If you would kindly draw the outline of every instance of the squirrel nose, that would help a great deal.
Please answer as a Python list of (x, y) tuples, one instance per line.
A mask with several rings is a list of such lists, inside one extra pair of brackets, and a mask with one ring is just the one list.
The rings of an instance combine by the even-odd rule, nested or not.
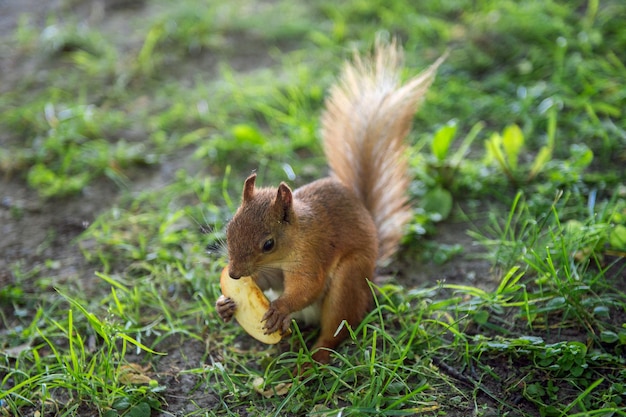
[(236, 272), (231, 269), (229, 269), (229, 274), (230, 278), (237, 280), (241, 278), (242, 276), (241, 274), (237, 274)]

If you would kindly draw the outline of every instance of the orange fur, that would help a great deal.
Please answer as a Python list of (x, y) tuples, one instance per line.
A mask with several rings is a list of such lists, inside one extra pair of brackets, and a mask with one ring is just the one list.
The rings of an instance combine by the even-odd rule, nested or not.
[(399, 87), (402, 58), (402, 51), (393, 42), (388, 46), (378, 42), (374, 56), (366, 61), (356, 55), (353, 64), (346, 64), (340, 82), (333, 87), (326, 102), (326, 109), (322, 117), (322, 132), (325, 154), (334, 175), (345, 185), (355, 191), (373, 216), (378, 231), (381, 261), (388, 258), (396, 251), (405, 224), (411, 216), (406, 193), (410, 183), (407, 173), (407, 146), (404, 140), (410, 129), (413, 116), (421, 99), (434, 79), (437, 69), (445, 57), (440, 58), (426, 70)]
[[(229, 258), (229, 274), (234, 279), (251, 274), (263, 291), (270, 288), (283, 292), (271, 305), (264, 319), (267, 332), (286, 331), (290, 326), (292, 314), (310, 306), (319, 307), (320, 333), (314, 348), (314, 360), (327, 363), (330, 349), (334, 348), (348, 335), (345, 327), (338, 331), (343, 321), (355, 328), (371, 308), (372, 296), (367, 280), (373, 280), (377, 261), (388, 258), (396, 251), (405, 224), (411, 214), (406, 194), (410, 181), (407, 172), (406, 147), (404, 140), (410, 129), (414, 112), (434, 77), (443, 57), (421, 74), (403, 85), (399, 82), (402, 52), (394, 42), (387, 44), (377, 41), (374, 55), (364, 58), (355, 55), (353, 63), (347, 64), (338, 83), (331, 89), (322, 118), (322, 134), (325, 153), (332, 172), (331, 177), (315, 181), (293, 191), (283, 182), (276, 188), (255, 188), (255, 173), (246, 180), (241, 204), (227, 228), (227, 239)], [(236, 306), (220, 297), (216, 306), (221, 316), (227, 320)]]

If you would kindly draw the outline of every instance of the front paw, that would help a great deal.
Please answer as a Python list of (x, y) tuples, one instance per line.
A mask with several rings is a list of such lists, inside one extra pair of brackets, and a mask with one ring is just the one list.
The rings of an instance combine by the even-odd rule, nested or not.
[(217, 299), (215, 306), (217, 312), (224, 322), (228, 322), (232, 319), (237, 306), (235, 302), (229, 297), (222, 295)]
[(270, 305), (270, 307), (261, 320), (265, 322), (264, 327), (266, 335), (278, 331), (283, 335), (288, 333), (291, 325), (291, 317), (288, 311), (275, 300)]

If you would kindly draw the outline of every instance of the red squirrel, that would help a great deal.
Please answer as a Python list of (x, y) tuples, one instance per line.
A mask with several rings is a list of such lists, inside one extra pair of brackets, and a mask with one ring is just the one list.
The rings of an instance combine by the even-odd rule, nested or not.
[[(399, 82), (403, 53), (394, 40), (389, 43), (377, 40), (374, 54), (363, 57), (356, 55), (351, 63), (346, 63), (339, 81), (330, 90), (321, 119), (323, 147), (331, 172), (329, 177), (314, 181), (293, 191), (284, 181), (276, 188), (255, 188), (256, 173), (245, 180), (241, 205), (228, 225), (226, 232), (230, 277), (236, 279), (250, 275), (263, 291), (273, 289), (281, 293), (271, 304), (263, 319), (267, 333), (288, 331), (293, 314), (309, 307), (320, 326), (319, 337), (312, 348), (313, 360), (327, 364), (332, 349), (349, 335), (343, 321), (355, 329), (373, 305), (373, 296), (367, 280), (375, 280), (375, 269), (378, 262), (389, 259), (396, 251), (403, 232), (403, 227), (412, 215), (406, 192), (410, 183), (407, 167), (407, 146), (404, 141), (411, 127), (413, 116), (444, 58), (438, 60), (422, 73), (403, 84)], [(237, 306), (231, 299), (221, 295), (216, 303), (216, 311), (226, 321), (231, 319)]]

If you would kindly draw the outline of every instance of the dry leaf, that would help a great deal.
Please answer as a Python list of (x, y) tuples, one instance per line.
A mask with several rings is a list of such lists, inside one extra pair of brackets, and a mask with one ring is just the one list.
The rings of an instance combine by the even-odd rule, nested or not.
[(125, 385), (138, 384), (149, 384), (152, 380), (146, 373), (150, 368), (149, 366), (143, 367), (137, 364), (132, 363), (127, 365), (122, 365), (119, 369), (118, 373), (118, 377), (120, 382)]
[(283, 396), (287, 394), (291, 388), (292, 383), (280, 383), (273, 387), (270, 387), (266, 389), (263, 389), (265, 381), (263, 377), (258, 377), (253, 380), (252, 385), (256, 392), (262, 395), (266, 398), (270, 398), (274, 396)]

